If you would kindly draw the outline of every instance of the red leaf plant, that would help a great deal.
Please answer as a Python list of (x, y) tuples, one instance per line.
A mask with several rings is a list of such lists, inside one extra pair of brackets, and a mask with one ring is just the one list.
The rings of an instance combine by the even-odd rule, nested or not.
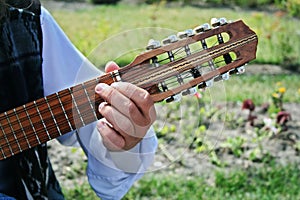
[(252, 115), (252, 113), (255, 109), (255, 105), (251, 99), (246, 99), (245, 101), (244, 99), (242, 106), (242, 110), (247, 109), (245, 110), (249, 110), (249, 112), (247, 121), (249, 122), (251, 126), (254, 126), (254, 121), (257, 117), (258, 116)]
[(282, 127), (282, 130), (286, 130), (288, 129), (287, 126), (287, 122), (291, 120), (292, 120), (291, 115), (291, 114), (286, 111), (281, 111), (277, 113), (276, 119), (276, 123)]

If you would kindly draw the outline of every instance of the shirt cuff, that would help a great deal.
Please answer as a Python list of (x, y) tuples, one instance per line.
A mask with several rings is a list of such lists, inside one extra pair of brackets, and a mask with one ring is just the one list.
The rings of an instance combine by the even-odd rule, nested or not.
[(133, 148), (127, 151), (115, 152), (108, 151), (103, 144), (101, 136), (96, 127), (96, 123), (92, 124), (82, 128), (78, 131), (78, 139), (88, 158), (87, 174), (90, 184), (98, 196), (104, 199), (119, 199), (124, 195), (125, 195), (134, 182), (142, 176), (146, 172), (153, 161), (155, 152), (157, 147), (157, 138), (152, 127), (151, 127), (142, 141)]

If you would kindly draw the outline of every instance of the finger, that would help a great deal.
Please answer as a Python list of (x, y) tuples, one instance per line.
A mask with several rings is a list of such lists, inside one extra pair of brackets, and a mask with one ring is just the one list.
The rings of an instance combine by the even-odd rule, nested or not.
[[(99, 111), (102, 116), (113, 126), (113, 130), (114, 129), (118, 132), (124, 137), (125, 137), (128, 135), (138, 137), (140, 137), (136, 135), (136, 131), (134, 126), (130, 120), (130, 119), (125, 116), (113, 107), (109, 105), (106, 103), (101, 103), (99, 106)], [(141, 137), (144, 135), (140, 136)]]
[(122, 150), (125, 146), (125, 139), (113, 129), (109, 126), (108, 126), (106, 122), (102, 121), (99, 121), (97, 124), (97, 128), (102, 137), (102, 140), (105, 147), (111, 151), (118, 151)]
[[(111, 106), (107, 103), (104, 102), (99, 105), (99, 111), (103, 117), (105, 117), (106, 120), (109, 125), (105, 124), (108, 129), (113, 133), (117, 134), (122, 137), (123, 141), (124, 139), (125, 144), (119, 145), (119, 141), (115, 139), (115, 136), (110, 136), (106, 135), (107, 139), (105, 139), (103, 143), (110, 149), (116, 150), (116, 151), (120, 150), (120, 149), (122, 145), (124, 150), (128, 150), (132, 148), (139, 142), (140, 142), (147, 132), (148, 128), (149, 127), (142, 127), (134, 126), (130, 120), (125, 116), (119, 112), (113, 107)], [(110, 133), (108, 132), (103, 132), (108, 134)]]
[(133, 101), (114, 88), (102, 83), (101, 83), (96, 86), (96, 91), (99, 95), (99, 96), (105, 100), (117, 110), (124, 115), (133, 120), (133, 122), (141, 126), (149, 125), (150, 121), (151, 120), (145, 120), (145, 118), (138, 107), (137, 106)]
[(150, 117), (152, 122), (155, 120), (156, 116), (155, 108), (154, 107), (154, 103), (150, 95), (147, 91), (132, 84), (121, 82), (116, 82), (111, 85), (111, 86), (116, 89), (124, 95), (128, 97), (131, 101), (133, 101), (136, 106), (137, 106), (139, 110), (145, 118), (149, 118)]
[(107, 63), (105, 67), (105, 72), (108, 73), (113, 71), (116, 70), (120, 69), (120, 68), (115, 62), (111, 61)]
[[(117, 151), (121, 148), (124, 150), (128, 150), (132, 148), (139, 142), (140, 142), (145, 135), (148, 129), (140, 130), (140, 128), (134, 129), (136, 128), (129, 119), (120, 113), (112, 107), (106, 103), (102, 103), (99, 107), (100, 112), (111, 126), (107, 125), (107, 123), (103, 124), (107, 131), (102, 130), (105, 137), (104, 142), (105, 146), (112, 150)], [(102, 124), (99, 124), (99, 132), (101, 131), (100, 129)], [(112, 134), (113, 135), (108, 135), (108, 134)], [(121, 141), (118, 139), (122, 139)], [(121, 138), (118, 137), (121, 136)]]

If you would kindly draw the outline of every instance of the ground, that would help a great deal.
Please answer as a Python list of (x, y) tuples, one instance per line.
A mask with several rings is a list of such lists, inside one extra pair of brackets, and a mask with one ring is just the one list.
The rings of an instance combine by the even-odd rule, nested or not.
[[(214, 119), (213, 123), (210, 121), (210, 127), (205, 134), (205, 139), (210, 145), (210, 151), (195, 152), (195, 141), (190, 140), (186, 143), (182, 142), (182, 138), (179, 131), (169, 134), (172, 136), (165, 142), (160, 144), (158, 150), (155, 160), (150, 169), (158, 173), (170, 174), (177, 173), (189, 176), (200, 175), (206, 177), (209, 183), (213, 183), (214, 176), (213, 175), (214, 171), (219, 169), (228, 170), (239, 168), (259, 167), (264, 162), (269, 162), (274, 161), (281, 164), (294, 163), (300, 164), (299, 144), (300, 138), (300, 104), (289, 103), (284, 105), (285, 109), (291, 113), (292, 119), (288, 124), (288, 130), (278, 134), (270, 135), (267, 137), (260, 137), (261, 140), (254, 142), (250, 142), (259, 137), (256, 134), (255, 129), (248, 124), (242, 125), (234, 125), (226, 123), (222, 119)], [(65, 147), (61, 145), (55, 140), (49, 142), (49, 154), (56, 174), (63, 187), (70, 188), (87, 181), (84, 170), (86, 163), (86, 158), (82, 150), (71, 147)], [(227, 112), (234, 113), (231, 123), (235, 120), (243, 119), (247, 119), (247, 113), (241, 110), (241, 105), (234, 103), (221, 103), (217, 102), (214, 106), (221, 110), (225, 108)], [(268, 65), (252, 65), (247, 68), (246, 74), (256, 74), (271, 73), (275, 74), (288, 73), (278, 66)], [(50, 9), (57, 9), (61, 8), (74, 9), (91, 6), (89, 4), (81, 3), (75, 3), (69, 4), (64, 2), (50, 1), (43, 1), (43, 5)], [(258, 108), (257, 113), (258, 118), (262, 120), (267, 117), (267, 113), (260, 112), (262, 108)], [(166, 121), (159, 119), (157, 123), (161, 125)], [(237, 141), (228, 142), (228, 138), (235, 138)], [(237, 144), (239, 138), (245, 141), (239, 144)]]
[[(175, 173), (189, 176), (200, 175), (205, 177), (209, 183), (213, 183), (215, 170), (222, 170), (230, 171), (238, 168), (246, 169), (250, 167), (261, 167), (263, 162), (269, 162), (274, 161), (280, 164), (296, 163), (300, 165), (300, 157), (299, 146), (295, 146), (300, 142), (300, 105), (295, 103), (288, 103), (284, 105), (284, 108), (291, 113), (292, 119), (288, 124), (288, 130), (277, 134), (273, 134), (269, 132), (263, 134), (272, 134), (261, 138), (260, 142), (257, 141), (258, 137), (255, 132), (255, 128), (246, 123), (244, 125), (232, 124), (235, 120), (247, 119), (248, 111), (241, 111), (241, 105), (237, 103), (232, 103), (216, 103), (214, 106), (221, 110), (226, 108), (226, 113), (230, 115), (233, 114), (233, 118), (224, 120), (224, 112), (220, 110), (222, 117), (211, 121), (208, 129), (202, 142), (209, 144), (210, 151), (207, 150), (200, 152), (195, 151), (195, 144), (192, 143), (193, 132), (189, 138), (184, 138), (180, 130), (169, 134), (159, 146), (154, 162), (150, 169), (150, 172), (169, 174)], [(63, 186), (69, 188), (87, 181), (85, 174), (84, 168), (86, 164), (86, 158), (81, 149), (62, 146), (55, 139), (49, 143), (49, 153), (57, 176)], [(252, 74), (261, 73), (290, 73), (287, 71), (283, 71), (279, 66), (265, 65), (254, 65), (247, 67), (247, 73)], [(269, 115), (261, 111), (262, 108), (257, 108), (255, 113), (258, 118), (256, 123), (260, 126), (259, 123)], [(235, 146), (234, 141), (228, 142), (228, 138), (241, 139), (245, 140), (241, 145), (237, 144)], [(157, 120), (157, 127), (167, 123), (164, 119)], [(157, 114), (162, 116), (159, 118), (164, 118), (163, 114)], [(259, 146), (263, 147), (260, 152)], [(255, 157), (250, 159), (251, 155)], [(240, 152), (236, 153), (235, 150)]]

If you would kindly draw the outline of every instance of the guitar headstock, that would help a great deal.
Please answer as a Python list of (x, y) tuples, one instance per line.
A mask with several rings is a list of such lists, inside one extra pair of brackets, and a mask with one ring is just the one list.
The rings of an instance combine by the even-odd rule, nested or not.
[(185, 31), (177, 33), (177, 35), (171, 35), (161, 41), (150, 40), (145, 52), (137, 56), (132, 63), (112, 74), (117, 77), (117, 81), (123, 81), (132, 83), (147, 90), (151, 95), (155, 102), (165, 100), (168, 102), (176, 100), (182, 95), (194, 94), (197, 87), (202, 88), (212, 86), (214, 81), (227, 80), (231, 74), (240, 73), (244, 73), (244, 65), (256, 58), (256, 51), (258, 40), (257, 35), (242, 21), (229, 22), (224, 18), (212, 19), (211, 24), (206, 23), (193, 29), (189, 29)]

